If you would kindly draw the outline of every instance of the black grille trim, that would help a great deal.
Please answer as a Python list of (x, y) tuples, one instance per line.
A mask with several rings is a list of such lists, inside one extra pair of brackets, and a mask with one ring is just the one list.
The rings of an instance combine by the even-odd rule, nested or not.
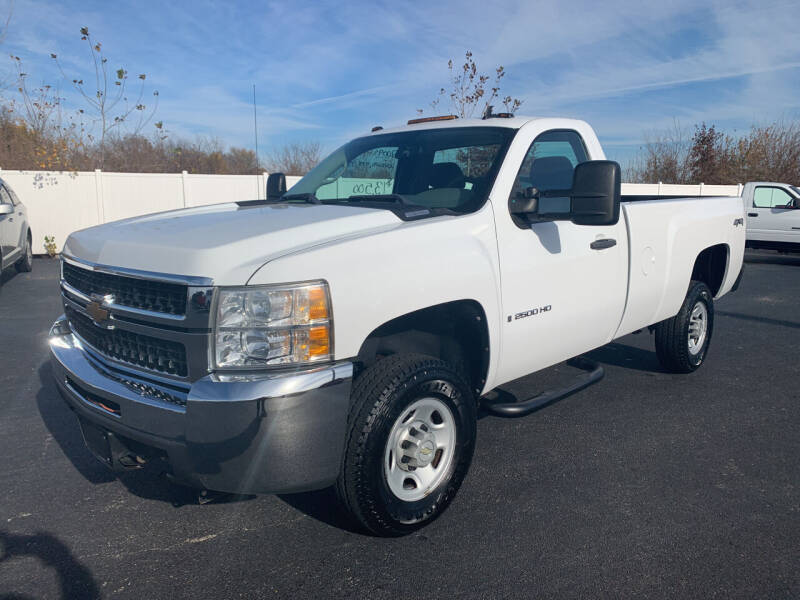
[(119, 404), (96, 395), (82, 387), (69, 377), (65, 379), (66, 384), (71, 387), (88, 402), (107, 412), (117, 416), (121, 416), (121, 413)]
[(66, 283), (87, 296), (94, 294), (104, 295), (113, 294), (115, 304), (153, 312), (175, 315), (185, 315), (188, 289), (186, 285), (141, 279), (89, 270), (64, 262), (63, 267), (63, 278)]
[(109, 330), (100, 328), (94, 325), (90, 318), (67, 306), (65, 313), (74, 332), (101, 354), (124, 363), (162, 373), (184, 377), (188, 375), (186, 352), (184, 344), (118, 329)]
[(157, 387), (143, 381), (131, 379), (120, 374), (120, 371), (109, 366), (100, 366), (90, 359), (89, 364), (101, 375), (123, 385), (123, 386), (143, 397), (182, 407), (186, 407), (186, 396), (180, 393), (174, 394), (161, 387)]

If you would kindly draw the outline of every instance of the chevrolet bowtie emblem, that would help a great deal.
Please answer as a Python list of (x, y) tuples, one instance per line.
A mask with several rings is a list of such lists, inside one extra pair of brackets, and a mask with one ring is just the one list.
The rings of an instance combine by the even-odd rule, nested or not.
[(93, 300), (87, 304), (85, 308), (95, 325), (108, 329), (112, 329), (115, 327), (109, 323), (110, 317), (110, 311), (102, 306), (103, 304), (109, 301), (108, 297), (94, 299), (96, 296), (93, 294)]

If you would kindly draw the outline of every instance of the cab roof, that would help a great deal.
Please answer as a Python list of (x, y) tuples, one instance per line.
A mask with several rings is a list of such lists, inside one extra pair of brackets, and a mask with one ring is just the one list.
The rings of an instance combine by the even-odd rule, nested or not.
[(499, 127), (513, 129), (518, 129), (527, 123), (537, 120), (545, 120), (558, 121), (560, 127), (568, 126), (572, 123), (583, 123), (583, 121), (559, 118), (527, 116), (514, 116), (509, 118), (495, 117), (486, 119), (472, 118), (458, 118), (446, 120), (438, 120), (419, 123), (392, 128), (380, 129), (371, 132), (366, 136), (420, 130), (471, 127)]

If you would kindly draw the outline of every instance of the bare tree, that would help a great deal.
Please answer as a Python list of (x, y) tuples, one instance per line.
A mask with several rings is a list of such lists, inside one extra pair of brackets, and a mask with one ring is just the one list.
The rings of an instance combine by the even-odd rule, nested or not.
[(132, 115), (137, 114), (132, 131), (134, 135), (138, 135), (152, 119), (157, 109), (158, 101), (158, 90), (152, 92), (154, 100), (153, 106), (149, 110), (143, 102), (145, 87), (146, 74), (137, 74), (138, 90), (132, 102), (128, 95), (128, 71), (121, 67), (111, 71), (108, 65), (108, 59), (103, 52), (101, 43), (93, 41), (87, 27), (80, 28), (81, 40), (86, 42), (94, 69), (94, 83), (87, 86), (82, 78), (69, 78), (64, 71), (55, 53), (51, 53), (51, 57), (55, 62), (64, 78), (69, 81), (85, 101), (89, 111), (100, 127), (98, 142), (100, 168), (104, 168), (107, 136), (115, 129), (127, 122)]
[(304, 175), (321, 161), (321, 143), (314, 141), (308, 142), (297, 142), (288, 144), (268, 152), (265, 161), (265, 165), (268, 172), (281, 172), (291, 175)]
[(721, 184), (726, 183), (725, 179), (726, 175), (725, 171), (730, 171), (726, 166), (729, 159), (729, 147), (732, 140), (719, 132), (713, 124), (709, 127), (704, 122), (699, 126), (695, 126), (695, 130), (687, 157), (687, 167), (689, 179), (695, 183), (700, 182), (711, 184)]
[(231, 147), (225, 154), (225, 158), (229, 171), (241, 174), (258, 174), (260, 171), (257, 164), (256, 155), (253, 150), (236, 147)]
[[(495, 69), (493, 77), (479, 72), (471, 51), (466, 51), (464, 64), (459, 68), (455, 67), (452, 59), (448, 61), (449, 81), (449, 90), (441, 88), (438, 95), (430, 104), (431, 109), (434, 113), (439, 109), (440, 103), (445, 97), (449, 97), (452, 113), (463, 118), (472, 117), (478, 107), (482, 105), (481, 114), (485, 114), (497, 99), (502, 103), (506, 112), (513, 114), (519, 109), (523, 101), (507, 95), (501, 99), (499, 95), (501, 81), (506, 74), (503, 65)], [(418, 113), (423, 114), (424, 109), (418, 109)]]
[[(8, 100), (3, 104), (3, 110), (8, 118), (12, 120), (25, 131), (23, 136), (32, 144), (34, 167), (42, 169), (69, 169), (76, 155), (85, 151), (85, 128), (79, 114), (64, 109), (63, 100), (57, 89), (46, 83), (36, 86), (29, 86), (30, 77), (24, 68), (20, 57), (11, 55), (11, 58), (17, 72), (15, 86), (17, 94), (16, 98)], [(22, 135), (19, 130), (15, 136)], [(23, 143), (22, 147), (29, 146)]]
[(636, 182), (648, 182), (730, 184), (761, 180), (785, 182), (795, 184), (800, 183), (800, 121), (779, 121), (765, 126), (752, 126), (748, 132), (742, 135), (722, 134), (713, 124), (708, 126), (704, 123), (695, 126), (695, 131), (688, 143), (677, 125), (670, 131), (659, 134), (647, 142), (626, 173), (628, 180)]
[(645, 134), (645, 145), (640, 150), (639, 154), (633, 161), (626, 174), (629, 181), (654, 183), (663, 182), (680, 184), (689, 182), (687, 165), (688, 145), (683, 131), (678, 121), (674, 121), (672, 128), (661, 132), (652, 132)]
[(738, 138), (726, 137), (721, 169), (724, 178), (730, 182), (761, 181), (777, 181), (800, 185), (800, 121), (779, 121), (765, 126), (753, 126), (748, 134)]

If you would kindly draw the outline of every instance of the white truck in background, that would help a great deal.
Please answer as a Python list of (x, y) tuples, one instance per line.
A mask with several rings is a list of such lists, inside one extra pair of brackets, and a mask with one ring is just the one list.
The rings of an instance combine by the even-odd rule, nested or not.
[[(668, 198), (620, 196), (620, 165), (607, 160), (592, 127), (580, 120), (497, 116), (474, 121), (451, 117), (414, 120), (396, 130), (377, 129), (340, 147), (287, 192), (280, 173), (269, 176), (267, 200), (220, 204), (138, 217), (72, 233), (63, 249), (61, 289), (65, 314), (53, 324), (50, 343), (53, 372), (62, 395), (78, 416), (87, 446), (110, 468), (124, 470), (159, 461), (175, 480), (203, 489), (242, 493), (298, 492), (335, 485), (340, 502), (365, 529), (380, 535), (403, 535), (431, 522), (449, 505), (467, 473), (475, 446), (478, 409), (483, 397), (497, 386), (591, 350), (629, 333), (650, 327), (661, 364), (670, 371), (689, 373), (703, 364), (714, 328), (714, 301), (739, 285), (745, 242), (743, 203), (739, 197)], [(552, 400), (552, 395), (519, 403), (485, 404), (494, 414), (521, 415)]]
[(742, 196), (746, 213), (746, 242), (748, 247), (784, 251), (800, 252), (800, 188), (788, 184), (769, 182), (750, 182), (743, 187)]

